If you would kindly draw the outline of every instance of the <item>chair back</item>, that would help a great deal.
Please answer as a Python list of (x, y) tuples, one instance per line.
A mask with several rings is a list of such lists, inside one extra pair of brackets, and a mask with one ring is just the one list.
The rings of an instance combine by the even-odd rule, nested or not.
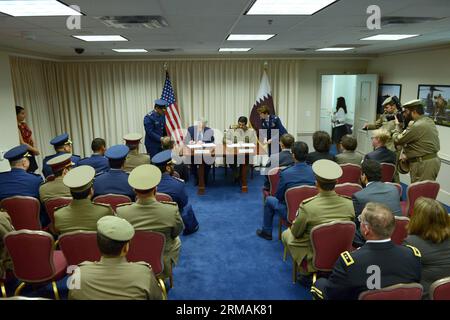
[(420, 284), (416, 283), (411, 283), (409, 284), (399, 284), (391, 286), (376, 290), (369, 290), (362, 292), (359, 296), (358, 300), (421, 300), (422, 296), (423, 288)]
[(351, 198), (353, 195), (355, 193), (361, 190), (363, 190), (362, 189), (361, 185), (354, 183), (345, 183), (341, 184), (337, 184), (335, 187), (335, 192), (340, 195), (346, 196)]
[(103, 195), (100, 195), (94, 198), (93, 201), (95, 203), (107, 204), (111, 206), (114, 212), (115, 210), (116, 212), (116, 207), (121, 204), (128, 203), (132, 202), (133, 201), (129, 197), (125, 195), (115, 194), (107, 194)]
[(450, 277), (446, 277), (446, 278), (441, 279), (434, 282), (430, 285), (430, 299), (433, 300), (450, 300)]
[(44, 203), (46, 210), (48, 216), (50, 220), (53, 226), (55, 221), (54, 217), (54, 213), (56, 209), (62, 206), (67, 205), (71, 203), (72, 199), (71, 197), (62, 197), (58, 198), (53, 198), (48, 200)]
[(397, 183), (389, 182), (385, 182), (385, 184), (387, 184), (394, 185), (397, 189), (399, 193), (399, 196), (401, 199), (403, 190), (401, 184)]
[(165, 193), (161, 193), (157, 192), (155, 196), (156, 200), (160, 202), (165, 201), (173, 201), (172, 197), (169, 195)]
[(283, 168), (281, 167), (276, 167), (269, 170), (268, 174), (269, 186), (270, 184), (269, 192), (270, 196), (275, 196), (278, 186), (280, 178), (280, 175)]
[(41, 230), (40, 219), (39, 220), (40, 210), (40, 203), (38, 199), (32, 197), (24, 196), (14, 196), (12, 197), (6, 198), (1, 201), (0, 206), (2, 208), (7, 212), (11, 219), (12, 224), (16, 230), (26, 229), (31, 230)]
[(66, 233), (59, 237), (59, 245), (69, 265), (77, 265), (85, 261), (100, 261), (101, 255), (97, 243), (97, 233), (94, 231), (76, 231), (72, 232)]
[(127, 260), (130, 262), (137, 262), (142, 261), (146, 262), (150, 264), (155, 275), (159, 274), (163, 271), (164, 267), (163, 260), (163, 256), (165, 245), (165, 237), (162, 233), (151, 231), (136, 231), (134, 237), (131, 239), (129, 251), (127, 255)]
[(426, 181), (422, 181), (410, 184), (407, 189), (407, 212), (410, 217), (413, 215), (414, 204), (417, 199), (422, 196), (427, 198), (436, 199), (441, 185), (437, 182), (429, 180), (424, 180)]
[(381, 181), (384, 182), (392, 182), (393, 180), (394, 175), (396, 167), (395, 164), (382, 162), (380, 165), (381, 165)]
[(292, 187), (286, 190), (285, 195), (285, 200), (287, 208), (287, 219), (290, 224), (295, 220), (297, 212), (301, 203), (305, 200), (318, 194), (318, 189), (314, 186), (310, 186), (304, 185), (300, 186)]
[(34, 283), (38, 283), (46, 281), (52, 278), (55, 273), (55, 268), (53, 262), (53, 253), (54, 241), (52, 236), (48, 233), (43, 231), (20, 230), (11, 232), (5, 235), (4, 242), (13, 263), (14, 275), (19, 279), (26, 282)]
[(332, 222), (323, 224), (313, 227), (311, 231), (310, 237), (313, 250), (313, 267), (318, 270), (321, 271), (331, 272), (341, 253), (345, 251), (352, 251), (352, 242), (355, 234), (356, 226), (352, 221), (334, 221)]
[(347, 164), (342, 164), (340, 165), (343, 171), (343, 172), (342, 176), (338, 179), (337, 184), (350, 183), (354, 183), (359, 184), (360, 182), (361, 172), (361, 168), (360, 166), (356, 164), (346, 163)]
[(407, 226), (409, 222), (409, 218), (401, 216), (395, 216), (395, 228), (391, 236), (391, 240), (397, 245), (401, 245), (408, 235)]

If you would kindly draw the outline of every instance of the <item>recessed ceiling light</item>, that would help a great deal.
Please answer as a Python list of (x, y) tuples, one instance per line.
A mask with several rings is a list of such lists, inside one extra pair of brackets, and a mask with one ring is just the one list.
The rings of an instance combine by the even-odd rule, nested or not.
[(112, 49), (113, 51), (121, 53), (133, 53), (148, 52), (146, 49)]
[(419, 34), (380, 34), (378, 35), (377, 35), (360, 39), (361, 40), (391, 40), (389, 41), (395, 40), (399, 40), (414, 37), (419, 36)]
[(354, 49), (353, 47), (328, 47), (330, 48), (324, 48), (318, 49), (315, 51), (344, 51)]
[(16, 17), (21, 16), (75, 16), (82, 15), (81, 13), (62, 3), (56, 0), (12, 0), (8, 1), (0, 1), (0, 12)]
[(249, 15), (311, 15), (317, 12), (333, 3), (338, 0), (256, 0), (255, 2), (246, 14)]
[(260, 41), (265, 41), (275, 36), (275, 34), (230, 34), (227, 39), (227, 40), (232, 41), (236, 40), (237, 41), (253, 41), (251, 40)]
[(105, 41), (127, 41), (129, 40), (119, 35), (85, 35), (75, 36), (74, 34), (73, 38), (74, 37), (81, 40), (90, 42)]
[(221, 48), (220, 47), (219, 52), (243, 52), (251, 50), (251, 48)]

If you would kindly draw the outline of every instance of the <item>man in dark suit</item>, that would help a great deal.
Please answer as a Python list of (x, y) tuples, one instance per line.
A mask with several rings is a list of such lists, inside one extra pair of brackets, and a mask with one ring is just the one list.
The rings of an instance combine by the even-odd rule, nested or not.
[(361, 235), (359, 225), (357, 218), (361, 213), (368, 202), (377, 202), (384, 203), (390, 210), (393, 214), (398, 216), (402, 215), (402, 212), (400, 204), (400, 199), (397, 188), (393, 185), (381, 182), (381, 167), (380, 163), (374, 160), (365, 160), (361, 166), (362, 171), (361, 180), (362, 184), (366, 186), (364, 189), (354, 194), (352, 198), (355, 211), (355, 213), (357, 228), (354, 241), (354, 245), (359, 247), (364, 244), (364, 239)]
[(88, 165), (94, 168), (96, 172), (96, 175), (100, 174), (109, 170), (109, 164), (108, 160), (105, 156), (106, 148), (106, 143), (104, 139), (100, 138), (94, 138), (91, 144), (91, 148), (94, 153), (89, 157), (84, 158), (79, 161), (78, 166), (84, 165)]
[(281, 152), (276, 154), (272, 154), (266, 166), (266, 173), (264, 185), (264, 189), (268, 190), (270, 189), (270, 185), (267, 173), (271, 168), (276, 167), (286, 167), (291, 166), (294, 162), (294, 158), (291, 151), (291, 148), (295, 140), (295, 138), (290, 134), (287, 133), (282, 136), (280, 140)]
[(377, 161), (381, 163), (389, 163), (396, 164), (396, 154), (392, 151), (387, 148), (386, 144), (390, 138), (390, 133), (386, 130), (381, 128), (374, 131), (372, 138), (372, 144), (375, 150), (365, 155), (365, 159), (372, 159)]
[(358, 250), (351, 252), (346, 251), (341, 254), (329, 278), (319, 278), (311, 288), (311, 292), (316, 299), (345, 300), (356, 300), (362, 291), (382, 288), (401, 283), (420, 283), (422, 269), (420, 260), (421, 254), (417, 248), (410, 246), (397, 246), (390, 239), (395, 227), (395, 218), (388, 208), (382, 204), (374, 203), (368, 203), (360, 216), (362, 233), (367, 241), (365, 245)]

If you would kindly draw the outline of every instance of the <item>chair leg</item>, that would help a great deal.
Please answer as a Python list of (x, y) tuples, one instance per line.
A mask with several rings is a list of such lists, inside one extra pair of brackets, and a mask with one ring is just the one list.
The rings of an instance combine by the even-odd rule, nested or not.
[(163, 296), (163, 300), (167, 300), (168, 298), (167, 292), (164, 281), (163, 279), (158, 279), (158, 282), (160, 287), (162, 291)]
[(278, 229), (278, 240), (281, 240), (282, 228), (282, 219), (280, 216), (279, 220)]
[(173, 264), (171, 261), (170, 266), (169, 280), (169, 284), (170, 288), (173, 288)]
[(3, 282), (0, 282), (1, 291), (2, 295), (2, 297), (6, 298), (7, 296), (6, 290), (5, 286)]
[(292, 280), (294, 284), (297, 282), (297, 264), (295, 260), (293, 258), (293, 265)]
[(26, 285), (25, 281), (24, 283), (23, 281), (16, 289), (14, 293), (14, 296), (19, 296), (22, 290)]
[(60, 300), (60, 297), (57, 286), (55, 281), (52, 281), (52, 286), (54, 294), (56, 300)]

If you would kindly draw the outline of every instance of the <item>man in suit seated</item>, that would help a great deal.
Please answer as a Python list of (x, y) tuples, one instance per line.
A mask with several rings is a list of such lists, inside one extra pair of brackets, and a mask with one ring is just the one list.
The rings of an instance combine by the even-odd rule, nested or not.
[(387, 141), (391, 138), (390, 134), (386, 129), (381, 128), (374, 131), (372, 138), (372, 144), (375, 150), (367, 154), (366, 154), (364, 159), (372, 159), (377, 161), (381, 163), (387, 163), (396, 164), (396, 155), (394, 151), (389, 150), (386, 146)]
[[(361, 166), (362, 172), (361, 179), (362, 185), (366, 187), (362, 190), (353, 194), (352, 198), (355, 211), (355, 216), (358, 217), (361, 213), (368, 202), (377, 202), (384, 203), (394, 215), (401, 216), (402, 212), (400, 203), (400, 199), (397, 188), (393, 185), (381, 182), (381, 166), (379, 162), (370, 159), (364, 161)], [(357, 227), (354, 242), (354, 246), (358, 247), (364, 244), (364, 239), (361, 235), (358, 220), (355, 220)]]
[(352, 136), (348, 134), (344, 135), (341, 139), (342, 152), (341, 153), (336, 155), (336, 162), (341, 165), (341, 164), (345, 164), (347, 163), (361, 165), (363, 158), (359, 153), (355, 152), (355, 151), (357, 147), (357, 140)]
[[(201, 117), (196, 121), (195, 125), (189, 127), (185, 139), (185, 144), (193, 145), (196, 144), (201, 145), (207, 143), (214, 143), (214, 132), (212, 128), (206, 127), (207, 121)], [(198, 184), (198, 177), (197, 166), (201, 161), (205, 161), (201, 158), (203, 158), (191, 156), (191, 171), (194, 176), (196, 180), (196, 184)], [(211, 165), (211, 164), (205, 164), (205, 184), (207, 184), (208, 177)]]
[[(365, 245), (358, 250), (351, 252), (346, 251), (341, 254), (329, 278), (319, 278), (311, 288), (311, 292), (316, 299), (345, 300), (356, 300), (362, 291), (382, 288), (401, 283), (418, 283), (421, 279), (421, 265), (420, 258), (421, 254), (417, 248), (410, 246), (399, 246), (394, 244), (390, 238), (395, 228), (395, 217), (388, 208), (382, 204), (374, 203), (368, 203), (360, 216), (362, 234), (367, 241)], [(376, 274), (367, 270), (375, 265), (379, 273), (377, 278), (373, 278)]]
[(282, 136), (280, 140), (281, 152), (271, 155), (268, 162), (266, 166), (264, 187), (265, 191), (270, 189), (270, 185), (267, 173), (268, 173), (272, 166), (275, 167), (287, 167), (291, 166), (294, 162), (294, 158), (291, 151), (292, 145), (294, 144), (295, 138), (290, 134), (287, 133)]
[(285, 219), (287, 218), (287, 209), (285, 201), (285, 194), (286, 190), (292, 187), (303, 185), (314, 185), (315, 179), (313, 172), (310, 166), (306, 164), (305, 160), (308, 153), (308, 147), (306, 143), (298, 141), (294, 143), (292, 147), (292, 153), (295, 160), (294, 165), (286, 169), (281, 172), (279, 185), (275, 197), (271, 196), (267, 197), (264, 205), (263, 228), (256, 231), (258, 236), (267, 240), (272, 240), (273, 218), (275, 214), (277, 214)]
[(100, 138), (94, 138), (91, 144), (91, 148), (94, 153), (89, 157), (84, 158), (80, 160), (78, 164), (79, 166), (84, 165), (89, 165), (95, 169), (97, 175), (101, 173), (105, 172), (109, 170), (109, 165), (108, 160), (105, 156), (106, 148), (106, 143), (104, 139)]

